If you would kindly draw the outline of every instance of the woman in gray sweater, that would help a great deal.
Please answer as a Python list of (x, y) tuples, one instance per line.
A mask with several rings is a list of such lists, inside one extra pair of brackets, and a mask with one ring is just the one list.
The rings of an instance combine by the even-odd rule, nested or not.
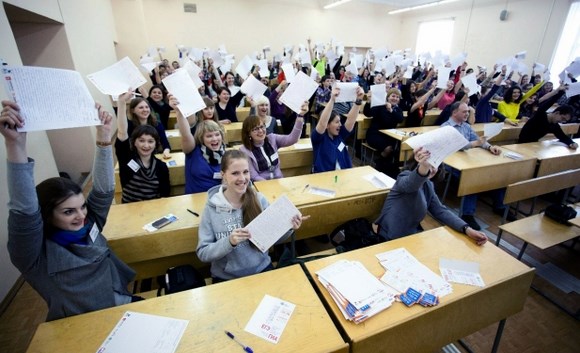
[(8, 238), (8, 249), (12, 263), (20, 271), (27, 282), (41, 295), (48, 305), (48, 321), (123, 304), (139, 299), (127, 291), (127, 286), (136, 273), (114, 255), (108, 246), (105, 238), (101, 233), (114, 196), (114, 185), (111, 134), (112, 117), (97, 104), (98, 112), (102, 125), (97, 126), (97, 144), (92, 174), (93, 178), (93, 187), (86, 200), (79, 185), (65, 178), (50, 178), (42, 182), (35, 188), (33, 172), (34, 160), (28, 157), (26, 149), (26, 133), (16, 131), (24, 125), (19, 106), (12, 101), (2, 101), (2, 112), (0, 116), (0, 132), (4, 137), (7, 156), (7, 180), (9, 197)]
[(414, 151), (414, 161), (406, 164), (410, 168), (400, 173), (395, 184), (387, 196), (380, 215), (373, 225), (374, 230), (386, 240), (396, 239), (422, 231), (420, 223), (428, 212), (440, 222), (470, 237), (479, 245), (483, 245), (487, 240), (487, 236), (482, 232), (473, 229), (464, 221), (441, 203), (434, 190), (434, 186), (430, 179), (437, 175), (438, 169), (431, 166), (427, 161), (430, 155), (430, 151), (420, 148)]

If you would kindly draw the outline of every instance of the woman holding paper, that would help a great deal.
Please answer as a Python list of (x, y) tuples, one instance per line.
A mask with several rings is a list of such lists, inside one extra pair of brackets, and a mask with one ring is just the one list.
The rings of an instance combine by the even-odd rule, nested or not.
[(293, 145), (299, 140), (304, 122), (304, 116), (308, 111), (308, 101), (302, 105), (300, 114), (296, 118), (293, 130), (290, 135), (268, 134), (265, 129), (265, 125), (260, 117), (256, 116), (250, 116), (244, 120), (242, 128), (242, 138), (243, 146), (240, 147), (240, 151), (244, 152), (249, 157), (250, 176), (252, 181), (274, 179), (283, 177), (280, 164), (278, 152), (278, 148)]
[(313, 169), (314, 173), (334, 170), (339, 169), (347, 169), (352, 167), (352, 162), (344, 141), (350, 136), (354, 128), (364, 93), (360, 85), (356, 91), (357, 97), (348, 114), (344, 126), (341, 122), (340, 115), (333, 110), (335, 101), (341, 90), (336, 87), (332, 90), (331, 98), (323, 110), (316, 126), (312, 132), (311, 139), (313, 148), (314, 160)]
[(430, 152), (421, 147), (414, 151), (414, 158), (406, 163), (407, 169), (400, 173), (395, 184), (389, 193), (386, 199), (379, 217), (373, 224), (374, 231), (387, 240), (396, 239), (422, 231), (420, 223), (428, 212), (441, 223), (467, 235), (479, 245), (483, 245), (487, 241), (487, 237), (483, 232), (474, 230), (464, 221), (442, 204), (436, 194), (431, 179), (435, 177), (441, 177), (444, 168), (435, 168), (428, 163)]
[[(162, 149), (158, 131), (152, 126), (147, 124), (137, 126), (129, 137), (128, 130), (128, 121), (125, 116), (123, 109), (118, 112), (117, 126), (117, 138), (115, 142), (115, 150), (119, 166), (119, 172), (122, 188), (122, 202), (127, 203), (152, 199), (169, 196), (170, 192), (169, 170), (164, 162), (156, 158), (154, 154)], [(132, 95), (130, 91), (119, 96), (119, 102), (123, 107)]]
[(193, 115), (186, 117), (190, 127), (191, 134), (195, 136), (195, 132), (199, 124), (199, 122), (207, 120), (211, 120), (220, 125), (218, 114), (215, 108), (215, 103), (210, 99), (204, 96), (203, 100), (205, 104), (205, 108), (204, 108)]
[(208, 191), (212, 187), (220, 184), (221, 180), (220, 166), (221, 160), (226, 148), (224, 142), (224, 132), (221, 125), (212, 120), (206, 120), (199, 122), (196, 126), (195, 134), (192, 134), (187, 120), (181, 113), (177, 107), (179, 103), (177, 99), (169, 93), (169, 104), (176, 110), (179, 129), (181, 136), (182, 149), (185, 154), (185, 194), (204, 192)]
[(251, 97), (248, 96), (248, 100), (251, 104), (250, 115), (257, 115), (260, 119), (262, 123), (266, 128), (266, 134), (273, 134), (277, 126), (277, 120), (270, 115), (270, 102), (268, 98), (262, 95), (254, 101)]
[[(267, 252), (263, 253), (250, 243), (251, 234), (245, 227), (268, 206), (268, 202), (263, 195), (250, 186), (250, 172), (248, 158), (243, 152), (236, 150), (229, 150), (224, 155), (221, 162), (222, 185), (216, 186), (210, 189), (199, 227), (199, 238), (196, 253), (201, 261), (211, 263), (211, 275), (214, 283), (251, 275), (273, 269), (270, 257)], [(302, 220), (307, 218), (297, 214), (291, 220), (293, 229), (297, 229), (301, 226)], [(279, 241), (283, 240), (291, 234), (290, 230)]]
[(26, 133), (15, 131), (25, 123), (18, 105), (10, 101), (2, 101), (2, 112), (0, 116), (0, 133), (4, 136), (7, 159), (7, 180), (9, 198), (8, 239), (8, 250), (12, 262), (19, 270), (27, 282), (41, 295), (48, 305), (48, 321), (128, 303), (139, 299), (127, 291), (128, 283), (135, 277), (135, 272), (115, 256), (107, 244), (106, 238), (101, 234), (114, 194), (113, 160), (111, 143), (112, 127), (112, 116), (97, 104), (98, 115), (103, 125), (97, 126), (95, 156), (92, 173), (93, 186), (86, 199), (80, 186), (68, 179), (58, 177), (48, 179), (35, 186), (33, 172), (34, 160), (28, 157), (26, 146)]
[[(383, 129), (393, 129), (404, 120), (402, 109), (398, 106), (401, 96), (401, 92), (396, 88), (391, 88), (387, 90), (387, 98), (384, 104), (371, 107), (371, 104), (365, 104), (363, 110), (363, 114), (368, 117), (372, 117), (371, 124), (366, 134), (366, 140), (369, 145), (379, 151), (382, 158), (388, 158), (392, 153), (395, 145), (395, 141), (386, 137), (387, 136), (379, 131)], [(370, 89), (367, 95), (369, 102), (371, 102), (372, 92)]]
[(215, 108), (218, 113), (219, 119), (222, 124), (228, 124), (234, 122), (238, 122), (236, 112), (236, 108), (245, 95), (240, 90), (233, 96), (231, 96), (231, 92), (229, 88), (225, 87), (219, 87), (216, 92), (218, 96), (218, 101)]
[(515, 85), (512, 86), (506, 90), (503, 97), (503, 101), (500, 101), (498, 105), (498, 111), (508, 119), (511, 123), (516, 124), (519, 122), (518, 117), (521, 104), (534, 94), (541, 88), (545, 81), (541, 81), (541, 82), (533, 86), (534, 87), (523, 95), (522, 94), (522, 90), (519, 86)]
[(167, 102), (166, 92), (163, 86), (159, 85), (154, 85), (149, 89), (147, 100), (152, 110), (156, 113), (159, 118), (165, 129), (169, 128), (168, 126), (169, 116), (171, 109)]

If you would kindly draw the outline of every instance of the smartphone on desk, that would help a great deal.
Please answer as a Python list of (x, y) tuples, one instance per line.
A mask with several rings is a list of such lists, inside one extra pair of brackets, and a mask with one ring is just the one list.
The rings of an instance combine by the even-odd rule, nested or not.
[(163, 217), (155, 221), (151, 224), (154, 228), (159, 229), (167, 225), (173, 221), (168, 217)]

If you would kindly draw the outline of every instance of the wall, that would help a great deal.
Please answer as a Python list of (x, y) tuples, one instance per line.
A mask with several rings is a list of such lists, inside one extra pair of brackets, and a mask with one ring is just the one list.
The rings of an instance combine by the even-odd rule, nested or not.
[[(454, 17), (455, 21), (454, 35), (451, 52), (451, 56), (464, 51), (468, 53), (467, 60), (471, 67), (478, 65), (492, 68), (498, 58), (505, 58), (523, 50), (527, 51), (526, 62), (530, 68), (534, 62), (550, 64), (559, 36), (564, 24), (570, 4), (569, 0), (465, 0), (458, 2), (417, 11), (409, 12), (398, 15), (400, 23), (400, 34), (398, 45), (415, 47), (418, 25), (422, 21), (435, 20)], [(499, 16), (502, 9), (507, 9), (509, 13), (508, 20), (500, 21)]]
[[(65, 67), (72, 63), (74, 69), (80, 72), (83, 77), (117, 61), (114, 47), (115, 31), (110, 0), (75, 1), (71, 0), (47, 0), (43, 1), (5, 0), (2, 5), (7, 3), (64, 24), (64, 33), (60, 36), (62, 28), (55, 31), (53, 27), (38, 27), (50, 32), (63, 46), (62, 38), (66, 38), (71, 57), (63, 56), (60, 61), (50, 63), (57, 67)], [(68, 158), (74, 166), (82, 166), (83, 171), (90, 171), (94, 150), (94, 128), (81, 135), (70, 131), (64, 141), (57, 139), (50, 142), (45, 132), (28, 133), (28, 154), (36, 159), (35, 172), (36, 183), (59, 174), (52, 150), (59, 151), (58, 158)], [(0, 300), (4, 299), (20, 274), (10, 262), (6, 247), (8, 211), (6, 205), (8, 200), (5, 167), (2, 167), (0, 173), (0, 269), (2, 276), (0, 287)], [(0, 6), (0, 33), (2, 33), (2, 44), (0, 48), (0, 57), (12, 65), (19, 65), (23, 64), (16, 37), (11, 28), (4, 6)], [(101, 95), (87, 80), (87, 86), (96, 100), (101, 102), (112, 112), (108, 97)], [(3, 141), (0, 145), (0, 162), (4, 166), (7, 155)], [(0, 88), (0, 99), (7, 99), (6, 93)], [(32, 50), (21, 53), (31, 58)], [(43, 53), (36, 53), (41, 59)], [(43, 35), (38, 34), (36, 41)], [(41, 65), (42, 61), (35, 63)]]

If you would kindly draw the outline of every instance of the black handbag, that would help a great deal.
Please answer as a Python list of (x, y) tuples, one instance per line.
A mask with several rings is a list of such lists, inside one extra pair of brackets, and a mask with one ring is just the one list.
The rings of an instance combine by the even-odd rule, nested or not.
[(165, 294), (170, 294), (203, 286), (205, 286), (205, 282), (203, 277), (192, 265), (183, 265), (169, 268), (164, 276), (159, 276), (159, 287), (157, 295), (161, 296), (161, 290), (164, 289)]
[(546, 216), (560, 223), (565, 224), (569, 224), (568, 221), (569, 220), (576, 217), (577, 213), (572, 207), (561, 204), (552, 204), (546, 208), (545, 213)]

